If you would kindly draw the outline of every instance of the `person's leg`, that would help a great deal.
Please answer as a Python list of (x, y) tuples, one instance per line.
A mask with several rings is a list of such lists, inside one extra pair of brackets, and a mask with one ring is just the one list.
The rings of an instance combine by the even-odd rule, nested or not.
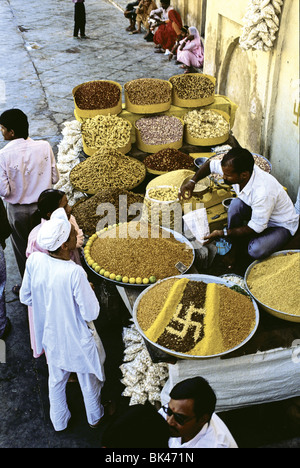
[[(252, 259), (257, 259), (262, 258), (267, 256), (279, 249), (290, 239), (291, 235), (287, 229), (279, 227), (272, 228), (268, 228), (262, 233), (255, 236), (248, 237), (243, 240), (239, 238), (233, 247), (239, 247), (239, 250), (242, 250), (247, 242), (248, 248), (248, 253)], [(228, 229), (242, 226), (249, 221), (251, 217), (252, 209), (239, 198), (234, 198), (229, 206), (228, 213)]]
[(130, 24), (126, 29), (126, 31), (134, 31), (135, 29), (136, 14), (135, 13), (133, 9), (129, 9), (131, 10), (127, 10), (124, 12), (124, 16), (129, 20)]
[(0, 339), (1, 339), (5, 331), (7, 324), (6, 308), (5, 297), (6, 275), (6, 265), (4, 253), (2, 246), (0, 244)]
[(31, 230), (31, 217), (34, 212), (37, 208), (37, 204), (23, 205), (14, 205), (7, 203), (7, 213), (9, 222), (12, 229), (11, 239), (14, 252), (18, 266), (21, 277), (23, 277), (25, 270), (26, 256), (26, 252), (28, 237)]
[(133, 31), (131, 32), (134, 34), (143, 32), (141, 30), (142, 19), (142, 16), (139, 14), (137, 14), (136, 17), (136, 29)]
[(291, 236), (290, 231), (282, 227), (270, 227), (257, 236), (250, 240), (248, 247), (248, 252), (250, 256), (254, 259), (259, 259), (267, 257), (273, 253), (279, 250), (290, 240)]
[(66, 386), (70, 373), (54, 366), (48, 363), (49, 375), (49, 390), (50, 412), (50, 418), (53, 425), (55, 431), (61, 431), (67, 428), (68, 422), (71, 416), (71, 414), (68, 408), (66, 397)]
[(228, 209), (227, 221), (229, 229), (242, 226), (243, 225), (250, 220), (251, 216), (252, 210), (249, 205), (245, 204), (243, 201), (238, 198), (234, 198), (231, 202)]
[(73, 35), (74, 37), (78, 37), (79, 29), (79, 11), (78, 9), (79, 3), (75, 3), (74, 8), (74, 28)]
[(96, 425), (104, 415), (104, 409), (102, 405), (100, 400), (101, 396), (101, 391), (103, 384), (95, 375), (91, 374), (85, 374), (77, 373), (78, 380), (80, 385), (84, 400), (85, 407), (88, 423), (92, 426)]
[(85, 37), (85, 32), (86, 18), (85, 7), (84, 3), (79, 3), (79, 27), (80, 35), (81, 37)]
[[(246, 204), (238, 198), (234, 198), (231, 202), (229, 206), (227, 217), (227, 224), (229, 229), (238, 227), (242, 226), (248, 222), (251, 217), (252, 209)], [(247, 255), (247, 251), (249, 239), (248, 235), (247, 237), (243, 238), (233, 238), (227, 239), (231, 242), (232, 246), (230, 250), (223, 258), (223, 262), (229, 269), (233, 268), (239, 261), (241, 263), (243, 258)]]

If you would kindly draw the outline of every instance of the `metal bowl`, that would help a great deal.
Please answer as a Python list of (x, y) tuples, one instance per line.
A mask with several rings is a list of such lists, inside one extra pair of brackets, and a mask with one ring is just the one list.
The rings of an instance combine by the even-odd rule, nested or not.
[[(205, 356), (195, 355), (191, 355), (174, 351), (164, 347), (150, 340), (149, 339), (141, 328), (137, 319), (137, 312), (139, 303), (144, 294), (146, 294), (150, 289), (163, 281), (170, 279), (170, 278), (165, 278), (152, 285), (142, 292), (138, 297), (134, 304), (133, 311), (133, 319), (136, 327), (145, 340), (160, 351), (176, 357), (178, 358), (188, 360), (186, 359), (194, 360), (214, 358), (226, 355), (240, 348), (248, 342), (256, 332), (259, 322), (259, 310), (257, 305), (255, 301), (251, 298), (255, 311), (256, 318), (255, 325), (253, 329), (245, 340), (235, 347), (221, 353), (212, 355)], [(206, 283), (215, 283), (222, 284), (228, 287), (231, 287), (237, 285), (235, 283), (227, 281), (221, 278), (216, 276), (197, 274), (187, 274), (185, 275), (173, 276), (172, 278), (187, 278), (193, 281), (202, 281)]]
[[(289, 314), (270, 307), (259, 300), (251, 291), (247, 283), (247, 280), (251, 271), (255, 265), (265, 260), (256, 260), (248, 267), (246, 271), (244, 276), (245, 286), (247, 290), (252, 297), (260, 306), (264, 310), (270, 314), (285, 321), (296, 322), (300, 323), (300, 315)], [(291, 253), (300, 252), (300, 250), (284, 250), (273, 253), (269, 258), (281, 255), (286, 255)]]
[(195, 164), (197, 168), (199, 168), (209, 159), (206, 157), (199, 157), (194, 160), (194, 164)]
[[(188, 265), (183, 265), (182, 269), (178, 268), (179, 274), (184, 273), (189, 270), (192, 266), (195, 260), (195, 250), (192, 244), (185, 236), (180, 233), (165, 227), (160, 226), (159, 228), (172, 234), (176, 240), (182, 243), (185, 243), (187, 248), (191, 249), (193, 256), (192, 262)], [(83, 254), (85, 262), (87, 266), (96, 276), (120, 286), (127, 287), (132, 287), (145, 288), (149, 287), (152, 283), (143, 284), (145, 283), (128, 283), (130, 282), (125, 283), (121, 281), (114, 280), (104, 276), (94, 270), (91, 265), (89, 265), (84, 254)], [(156, 281), (153, 285), (158, 283)]]
[(229, 207), (229, 206), (234, 198), (235, 197), (229, 197), (231, 198), (227, 198), (223, 200), (222, 199), (222, 204), (225, 210), (228, 211)]

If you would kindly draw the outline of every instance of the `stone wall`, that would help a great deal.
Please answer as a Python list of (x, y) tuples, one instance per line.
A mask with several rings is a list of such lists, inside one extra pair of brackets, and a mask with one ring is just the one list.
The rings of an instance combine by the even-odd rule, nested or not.
[(207, 4), (205, 39), (205, 54), (204, 73), (214, 75), (217, 81), (216, 92), (227, 96), (238, 105), (233, 132), (241, 145), (268, 158), (273, 166), (272, 174), (286, 187), (291, 198), (295, 201), (299, 184), (299, 3), (293, 0), (285, 0), (280, 17), (280, 26), (274, 46), (270, 51), (250, 50), (242, 50), (239, 44), (239, 39), (242, 33), (243, 20), (248, 4), (248, 0), (222, 2), (218, 0), (210, 0)]

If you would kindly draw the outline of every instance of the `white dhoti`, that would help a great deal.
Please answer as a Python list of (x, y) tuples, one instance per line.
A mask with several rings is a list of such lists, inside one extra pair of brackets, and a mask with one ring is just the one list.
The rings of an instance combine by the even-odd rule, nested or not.
[[(67, 404), (66, 395), (66, 385), (71, 372), (63, 370), (51, 365), (48, 362), (49, 376), (49, 390), (50, 412), (50, 418), (56, 432), (66, 429), (71, 415)], [(77, 373), (78, 379), (83, 396), (88, 423), (92, 425), (96, 424), (104, 414), (104, 409), (100, 402), (101, 392), (104, 382), (102, 382), (93, 374), (85, 374)]]

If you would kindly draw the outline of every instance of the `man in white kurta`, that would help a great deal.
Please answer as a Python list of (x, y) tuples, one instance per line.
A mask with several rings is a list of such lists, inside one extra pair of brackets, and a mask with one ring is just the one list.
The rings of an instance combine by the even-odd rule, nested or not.
[(67, 405), (65, 387), (71, 372), (76, 372), (82, 390), (88, 421), (91, 426), (95, 426), (100, 420), (104, 413), (100, 400), (101, 389), (105, 380), (103, 366), (105, 355), (103, 347), (98, 335), (91, 322), (98, 317), (100, 309), (98, 301), (83, 268), (69, 259), (69, 253), (76, 242), (76, 232), (67, 219), (64, 209), (60, 208), (53, 213), (50, 220), (45, 222), (41, 228), (37, 240), (40, 246), (49, 251), (50, 255), (40, 252), (34, 252), (28, 259), (20, 293), (21, 302), (33, 308), (34, 314), (34, 330), (37, 350), (40, 354), (44, 348), (46, 354), (49, 372), (49, 383), (50, 417), (56, 431), (60, 431), (66, 428), (71, 415)]
[(299, 217), (291, 200), (281, 184), (270, 174), (255, 165), (253, 155), (247, 149), (237, 147), (232, 149), (225, 154), (221, 162), (217, 160), (209, 160), (201, 166), (191, 180), (181, 187), (181, 196), (188, 199), (191, 195), (197, 181), (213, 173), (222, 174), (225, 182), (233, 188), (236, 193), (237, 197), (232, 200), (228, 209), (228, 228), (212, 231), (205, 239), (211, 241), (220, 237), (228, 237), (232, 245), (236, 259), (246, 246), (249, 255), (253, 260), (264, 258), (283, 248), (295, 234), (299, 226)]

